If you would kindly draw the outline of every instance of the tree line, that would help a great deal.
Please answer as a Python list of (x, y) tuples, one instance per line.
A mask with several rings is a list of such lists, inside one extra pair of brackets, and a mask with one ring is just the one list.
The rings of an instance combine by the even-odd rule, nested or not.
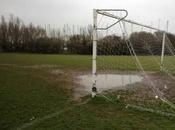
[[(140, 32), (134, 32), (129, 35), (129, 37), (121, 37), (114, 35), (109, 35), (101, 38), (98, 43), (98, 54), (101, 55), (130, 55), (132, 52), (132, 48), (136, 54), (139, 55), (161, 55), (162, 51), (163, 33), (164, 32), (154, 32), (154, 33), (142, 31)], [(167, 32), (165, 39), (165, 45), (164, 54), (167, 55), (174, 55), (175, 51), (174, 46), (175, 48), (175, 35), (168, 33)]]
[(17, 17), (15, 17), (11, 15), (8, 21), (6, 21), (4, 16), (1, 16), (0, 27), (0, 47), (1, 51), (6, 52), (22, 52), (41, 53), (61, 53), (62, 42), (63, 44), (64, 42), (64, 40), (60, 37), (48, 37), (45, 29), (39, 26), (35, 26), (32, 24), (26, 25)]
[[(32, 24), (26, 25), (17, 17), (11, 16), (7, 21), (4, 16), (1, 16), (0, 25), (0, 52), (16, 52), (39, 53), (61, 54), (65, 53), (70, 54), (83, 54), (88, 55), (92, 54), (92, 39), (93, 29), (91, 25), (84, 27), (79, 28), (78, 34), (74, 32), (74, 28), (70, 29), (68, 26), (61, 31), (60, 29), (56, 30), (52, 30), (48, 32), (47, 29), (40, 26), (35, 26)], [(150, 51), (156, 54), (160, 54), (161, 50), (163, 35), (161, 32), (157, 32), (153, 33), (145, 32), (134, 32), (128, 37), (123, 37), (115, 35), (100, 36), (98, 43), (98, 48), (97, 52), (101, 55), (129, 55), (131, 48), (127, 45), (131, 42), (133, 47), (137, 54), (144, 55), (150, 53)], [(167, 34), (168, 39), (172, 44), (175, 48), (175, 35), (171, 34)], [(159, 50), (154, 50), (157, 48)]]

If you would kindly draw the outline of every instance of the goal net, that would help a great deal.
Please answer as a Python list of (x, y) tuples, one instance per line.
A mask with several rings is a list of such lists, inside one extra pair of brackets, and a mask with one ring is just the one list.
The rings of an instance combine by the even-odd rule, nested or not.
[(119, 101), (127, 108), (131, 108), (153, 112), (166, 115), (171, 115), (175, 116), (175, 94), (175, 86), (174, 88), (175, 80), (175, 59), (174, 55), (175, 53), (175, 49), (171, 39), (170, 39), (173, 34), (171, 34), (165, 31), (151, 26), (138, 23), (127, 19), (128, 14), (126, 10), (94, 10), (93, 15), (94, 24), (93, 37), (93, 48), (92, 67), (93, 79), (92, 92), (93, 96), (97, 94), (99, 96), (103, 96), (107, 100), (113, 102)]

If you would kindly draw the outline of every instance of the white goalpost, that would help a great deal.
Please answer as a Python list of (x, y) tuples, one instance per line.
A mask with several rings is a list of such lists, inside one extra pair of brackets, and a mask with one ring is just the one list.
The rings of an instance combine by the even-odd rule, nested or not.
[(93, 11), (93, 49), (92, 64), (92, 73), (93, 77), (92, 75), (93, 79), (92, 93), (92, 97), (94, 97), (97, 91), (96, 84), (96, 72), (97, 64), (96, 66), (97, 51), (97, 12), (95, 8)]
[[(173, 74), (175, 70), (173, 61), (175, 57), (174, 58), (175, 51), (174, 47), (169, 39), (168, 34), (168, 21), (166, 26), (167, 30), (162, 30), (149, 25), (139, 23), (135, 21), (127, 19), (128, 13), (125, 9), (93, 9), (93, 34), (92, 67), (92, 98), (97, 94), (99, 89), (97, 85), (97, 81), (98, 77), (97, 71), (106, 74), (110, 71), (113, 75), (117, 70), (117, 74), (123, 72), (129, 74), (129, 77), (128, 75), (131, 85), (133, 80), (130, 76), (133, 73), (140, 72), (144, 81), (143, 81), (153, 93), (153, 94), (156, 99), (160, 98), (159, 99), (173, 108), (175, 108), (173, 103), (167, 99), (163, 89), (158, 87), (158, 83), (155, 81), (154, 76), (151, 72), (160, 72), (164, 73), (174, 81), (175, 81)], [(167, 87), (166, 81), (163, 82), (163, 79), (160, 75), (162, 86), (165, 90)], [(123, 75), (121, 75), (122, 82), (127, 81), (122, 77), (126, 77)], [(124, 84), (128, 84), (130, 83), (121, 83)]]

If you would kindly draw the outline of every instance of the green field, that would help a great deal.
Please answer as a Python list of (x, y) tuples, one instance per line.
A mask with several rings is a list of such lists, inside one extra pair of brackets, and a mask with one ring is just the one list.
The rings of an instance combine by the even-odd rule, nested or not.
[[(77, 101), (72, 100), (72, 96), (73, 90), (72, 86), (76, 86), (72, 76), (72, 72), (86, 72), (91, 70), (91, 56), (67, 55), (54, 55), (32, 54), (14, 54), (2, 53), (0, 56), (0, 129), (5, 130), (25, 129), (30, 130), (42, 130), (46, 129), (53, 130), (115, 130), (175, 130), (175, 117), (168, 117), (153, 113), (139, 111), (134, 109), (126, 109), (123, 103), (117, 101), (114, 103), (109, 102), (102, 97), (98, 97), (91, 99), (89, 95)], [(110, 69), (128, 70), (138, 70), (131, 57), (123, 56), (117, 56), (119, 57), (98, 57), (106, 61), (102, 61), (98, 65), (101, 70), (103, 65), (112, 66)], [(145, 70), (152, 71), (159, 71), (160, 69), (158, 65), (148, 56), (140, 56), (139, 58), (143, 65)], [(175, 63), (173, 57), (166, 57), (167, 66), (173, 66), (169, 62)], [(61, 73), (56, 75), (52, 73), (52, 70), (62, 70), (67, 73)], [(159, 61), (160, 57), (154, 57)]]
[[(4, 53), (0, 54), (0, 63), (2, 64), (19, 65), (23, 66), (38, 65), (49, 65), (56, 66), (62, 68), (72, 69), (76, 69), (91, 70), (91, 56), (73, 55), (56, 55), (28, 54), (15, 54)], [(97, 59), (98, 68), (96, 69), (103, 69), (104, 65), (107, 68), (111, 69), (124, 70), (138, 70), (138, 68), (136, 64), (135, 63), (135, 59), (132, 58), (134, 57), (126, 56), (98, 56)], [(138, 56), (139, 60), (143, 66), (144, 70), (151, 71), (159, 71), (160, 69), (160, 56), (151, 57), (147, 56)], [(172, 70), (175, 70), (175, 58), (172, 56), (165, 56), (164, 61), (165, 67), (166, 67)]]

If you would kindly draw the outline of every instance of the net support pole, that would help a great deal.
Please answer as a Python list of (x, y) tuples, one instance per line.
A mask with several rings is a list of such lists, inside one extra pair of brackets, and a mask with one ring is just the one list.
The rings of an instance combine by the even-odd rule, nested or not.
[(160, 71), (163, 71), (164, 63), (164, 59), (165, 47), (166, 37), (166, 33), (167, 31), (168, 33), (169, 21), (167, 21), (166, 28), (166, 32), (164, 32), (163, 35), (162, 47), (161, 60), (161, 66)]
[(96, 66), (97, 51), (97, 11), (95, 8), (93, 11), (93, 48), (92, 63), (92, 78), (93, 82), (92, 89), (92, 97), (94, 97), (95, 96), (97, 91), (96, 84), (96, 72), (97, 64)]
[(161, 62), (160, 71), (163, 72), (164, 63), (164, 59), (165, 47), (166, 33), (165, 31), (163, 34), (162, 48), (161, 57)]

